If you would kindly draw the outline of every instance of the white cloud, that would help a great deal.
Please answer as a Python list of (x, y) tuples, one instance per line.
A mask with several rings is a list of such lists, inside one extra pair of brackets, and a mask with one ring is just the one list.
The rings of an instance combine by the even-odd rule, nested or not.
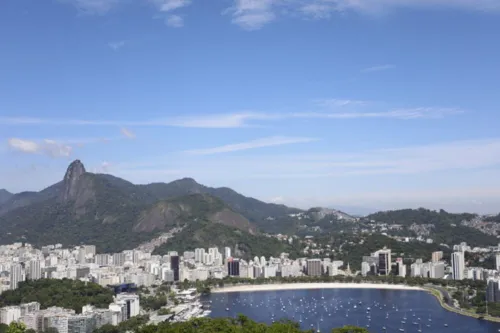
[(42, 154), (47, 155), (53, 157), (66, 157), (70, 156), (72, 151), (72, 147), (70, 146), (53, 140), (45, 139), (39, 142), (28, 140), (16, 138), (9, 138), (8, 141), (8, 146), (13, 150), (29, 154)]
[(184, 26), (184, 21), (182, 17), (178, 15), (169, 15), (165, 20), (165, 24), (168, 26), (175, 28), (179, 28)]
[(361, 106), (366, 105), (369, 103), (366, 101), (357, 100), (343, 99), (320, 99), (315, 101), (315, 104), (321, 107), (333, 107), (354, 106)]
[[(196, 115), (159, 119), (130, 121), (110, 120), (55, 119), (45, 118), (15, 117), (0, 117), (0, 125), (10, 125), (26, 126), (30, 125), (65, 126), (108, 126), (131, 127), (174, 127), (197, 128), (237, 128), (258, 126), (265, 122), (297, 118), (310, 119), (351, 119), (364, 118), (409, 119), (425, 119), (440, 118), (465, 112), (458, 108), (428, 107), (418, 107), (416, 108), (392, 109), (388, 111), (371, 111), (343, 110), (316, 111), (280, 113), (266, 113), (249, 111), (223, 114), (201, 115)], [(322, 107), (365, 106), (369, 103), (361, 101), (332, 99), (319, 101), (317, 105)]]
[(67, 3), (74, 5), (79, 11), (88, 14), (105, 14), (116, 5), (120, 2), (117, 0), (59, 0), (60, 2)]
[(112, 50), (116, 51), (123, 47), (124, 47), (126, 42), (122, 40), (122, 41), (109, 42), (108, 45)]
[(461, 109), (451, 108), (425, 107), (420, 108), (400, 109), (396, 109), (388, 111), (372, 112), (360, 112), (356, 111), (344, 112), (334, 112), (330, 113), (324, 112), (305, 112), (292, 114), (291, 117), (298, 118), (305, 118), (344, 119), (370, 118), (403, 119), (424, 119), (441, 118), (449, 115), (453, 115), (465, 112)]
[(152, 0), (156, 5), (159, 9), (160, 11), (165, 12), (170, 12), (187, 6), (191, 4), (191, 0)]
[(395, 65), (387, 64), (383, 65), (379, 65), (366, 68), (362, 69), (361, 72), (366, 73), (383, 71), (393, 69), (395, 68)]
[(224, 14), (232, 14), (232, 22), (247, 30), (256, 30), (261, 28), (266, 24), (272, 21), (276, 18), (274, 11), (274, 6), (283, 1), (279, 0), (235, 0), (233, 6), (224, 11)]
[(253, 30), (261, 28), (266, 24), (276, 19), (279, 15), (293, 17), (303, 17), (317, 19), (328, 19), (334, 14), (350, 12), (355, 12), (371, 14), (379, 14), (393, 9), (404, 8), (423, 8), (427, 9), (440, 8), (456, 8), (466, 10), (491, 11), (500, 11), (500, 2), (497, 0), (233, 0), (233, 5), (224, 12), (232, 14), (232, 22), (248, 30)]
[(136, 138), (136, 137), (135, 133), (134, 133), (128, 129), (123, 127), (122, 129), (121, 127), (121, 131), (120, 129), (122, 135), (130, 139), (132, 139)]
[(276, 137), (271, 137), (254, 140), (235, 144), (232, 144), (211, 148), (190, 150), (185, 153), (200, 155), (205, 155), (223, 153), (245, 150), (267, 147), (276, 146), (291, 144), (302, 143), (306, 143), (319, 140), (318, 139), (312, 138), (291, 137), (275, 136)]

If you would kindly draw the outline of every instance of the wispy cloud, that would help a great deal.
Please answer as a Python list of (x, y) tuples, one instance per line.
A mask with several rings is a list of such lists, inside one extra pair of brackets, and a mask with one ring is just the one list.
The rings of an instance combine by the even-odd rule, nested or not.
[(24, 153), (31, 154), (42, 154), (47, 155), (51, 157), (66, 157), (70, 156), (72, 151), (72, 147), (68, 145), (52, 140), (46, 139), (38, 142), (24, 139), (14, 138), (10, 138), (8, 141), (8, 145), (10, 149)]
[[(315, 111), (280, 113), (240, 112), (224, 114), (202, 115), (195, 115), (162, 119), (128, 121), (112, 120), (55, 119), (24, 117), (0, 117), (0, 125), (24, 125), (81, 126), (107, 126), (130, 127), (174, 127), (197, 128), (236, 128), (257, 126), (265, 122), (298, 118), (307, 119), (351, 119), (364, 118), (409, 119), (426, 119), (441, 118), (446, 116), (459, 114), (465, 112), (458, 108), (426, 107), (419, 107), (417, 108), (393, 109), (386, 111), (365, 111), (361, 112), (356, 110), (336, 110), (335, 112)], [(324, 105), (362, 105), (355, 102), (335, 100), (330, 102), (324, 102)]]
[(123, 40), (121, 41), (119, 41), (109, 42), (108, 45), (112, 50), (116, 51), (125, 46), (126, 42)]
[(386, 64), (384, 65), (379, 65), (366, 68), (365, 68), (360, 71), (364, 73), (377, 72), (384, 71), (392, 69), (396, 68), (395, 67), (395, 65), (390, 64)]
[(168, 26), (175, 28), (179, 28), (184, 26), (184, 21), (182, 17), (178, 15), (169, 15), (165, 20), (165, 24)]
[(302, 143), (307, 143), (319, 140), (315, 138), (297, 137), (293, 137), (275, 136), (273, 137), (263, 138), (246, 142), (239, 143), (220, 146), (211, 148), (190, 150), (185, 152), (189, 154), (202, 155), (206, 155), (224, 153), (267, 147), (293, 144)]
[(87, 14), (105, 14), (116, 5), (119, 3), (119, 0), (59, 0), (59, 2), (72, 4), (74, 6), (81, 12)]
[(150, 0), (158, 7), (160, 11), (165, 12), (170, 12), (181, 8), (190, 5), (192, 1), (190, 0)]
[(269, 0), (235, 0), (233, 5), (222, 13), (232, 15), (232, 22), (246, 30), (256, 30), (261, 28), (266, 24), (272, 21), (276, 18), (274, 11), (275, 5), (283, 1)]
[(404, 8), (424, 8), (428, 9), (439, 8), (456, 8), (466, 10), (491, 11), (496, 11), (500, 12), (500, 3), (496, 0), (383, 0), (233, 0), (233, 5), (224, 12), (232, 14), (232, 22), (248, 30), (254, 30), (262, 28), (264, 25), (276, 19), (278, 15), (292, 17), (302, 17), (316, 19), (328, 19), (334, 15), (349, 12), (357, 12), (371, 14), (379, 14), (393, 9)]
[(335, 107), (354, 106), (361, 106), (366, 105), (369, 103), (366, 101), (357, 100), (345, 99), (319, 99), (314, 101), (314, 102), (317, 106), (324, 107)]
[(123, 127), (120, 131), (122, 135), (130, 139), (132, 139), (136, 138), (136, 137), (135, 133), (134, 133), (128, 129)]

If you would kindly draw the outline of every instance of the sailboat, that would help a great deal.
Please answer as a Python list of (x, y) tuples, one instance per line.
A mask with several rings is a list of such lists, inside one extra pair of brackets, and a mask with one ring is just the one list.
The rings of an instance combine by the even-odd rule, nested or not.
[(404, 329), (402, 324), (401, 327), (399, 330), (399, 331), (404, 332)]
[(316, 332), (319, 333), (320, 333), (319, 323), (317, 323), (317, 328)]
[(421, 325), (420, 323), (419, 327), (418, 332), (422, 332)]

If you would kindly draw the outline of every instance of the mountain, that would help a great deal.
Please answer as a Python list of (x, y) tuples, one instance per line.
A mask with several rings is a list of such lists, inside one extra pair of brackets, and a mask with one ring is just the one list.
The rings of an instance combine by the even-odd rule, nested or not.
[[(180, 233), (179, 237), (188, 243), (192, 240), (203, 239), (204, 235), (219, 231), (224, 232), (224, 237), (214, 237), (208, 244), (218, 239), (218, 247), (226, 244), (238, 244), (247, 239), (258, 239), (263, 248), (282, 250), (275, 240), (260, 234), (258, 226), (238, 211), (250, 212), (260, 206), (269, 213), (278, 213), (296, 210), (283, 206), (267, 204), (251, 198), (247, 198), (229, 189), (216, 189), (203, 186), (190, 179), (183, 179), (167, 184), (135, 185), (125, 180), (112, 176), (87, 172), (81, 161), (77, 160), (69, 165), (62, 181), (39, 192), (25, 192), (11, 196), (0, 208), (0, 243), (11, 243), (15, 241), (26, 241), (38, 246), (42, 245), (60, 243), (64, 245), (95, 244), (99, 251), (119, 251), (132, 248), (174, 227), (182, 227), (190, 233)], [(250, 247), (241, 245), (241, 253)], [(251, 214), (255, 218), (265, 213)], [(227, 202), (221, 199), (221, 196), (227, 198)]]
[(163, 199), (186, 195), (195, 193), (208, 194), (218, 198), (224, 202), (234, 211), (244, 216), (264, 231), (269, 233), (273, 228), (269, 224), (269, 217), (280, 217), (295, 213), (301, 212), (301, 210), (277, 204), (266, 203), (250, 197), (247, 197), (227, 187), (215, 188), (205, 186), (198, 183), (193, 178), (184, 178), (168, 183), (154, 183), (146, 185), (138, 185), (148, 193), (152, 194), (154, 198)]
[(14, 194), (13, 194), (8, 191), (4, 189), (0, 189), (0, 205), (4, 203), (10, 199)]
[(436, 243), (443, 243), (453, 245), (462, 242), (466, 242), (472, 246), (489, 246), (498, 245), (499, 239), (495, 236), (489, 235), (482, 232), (477, 229), (463, 225), (462, 221), (468, 221), (477, 217), (477, 214), (463, 213), (457, 214), (447, 212), (443, 210), (436, 211), (420, 208), (418, 209), (406, 209), (380, 212), (366, 216), (365, 220), (379, 222), (379, 223), (396, 224), (401, 225), (404, 230), (415, 233), (415, 236), (420, 236), (433, 239)]

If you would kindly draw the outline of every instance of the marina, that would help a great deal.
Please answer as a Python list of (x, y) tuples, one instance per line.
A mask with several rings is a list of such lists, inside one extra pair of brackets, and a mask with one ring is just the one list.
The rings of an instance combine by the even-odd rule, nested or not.
[(354, 325), (367, 328), (369, 332), (415, 332), (438, 333), (445, 332), (482, 333), (499, 332), (500, 324), (475, 319), (447, 311), (441, 307), (436, 298), (425, 292), (414, 290), (359, 289), (311, 289), (307, 290), (288, 290), (244, 292), (217, 293), (210, 296), (212, 303), (210, 317), (234, 317), (241, 313), (258, 322), (272, 323), (281, 320), (290, 320), (298, 322), (303, 329), (311, 329), (316, 332), (329, 332), (332, 328), (347, 325)]

